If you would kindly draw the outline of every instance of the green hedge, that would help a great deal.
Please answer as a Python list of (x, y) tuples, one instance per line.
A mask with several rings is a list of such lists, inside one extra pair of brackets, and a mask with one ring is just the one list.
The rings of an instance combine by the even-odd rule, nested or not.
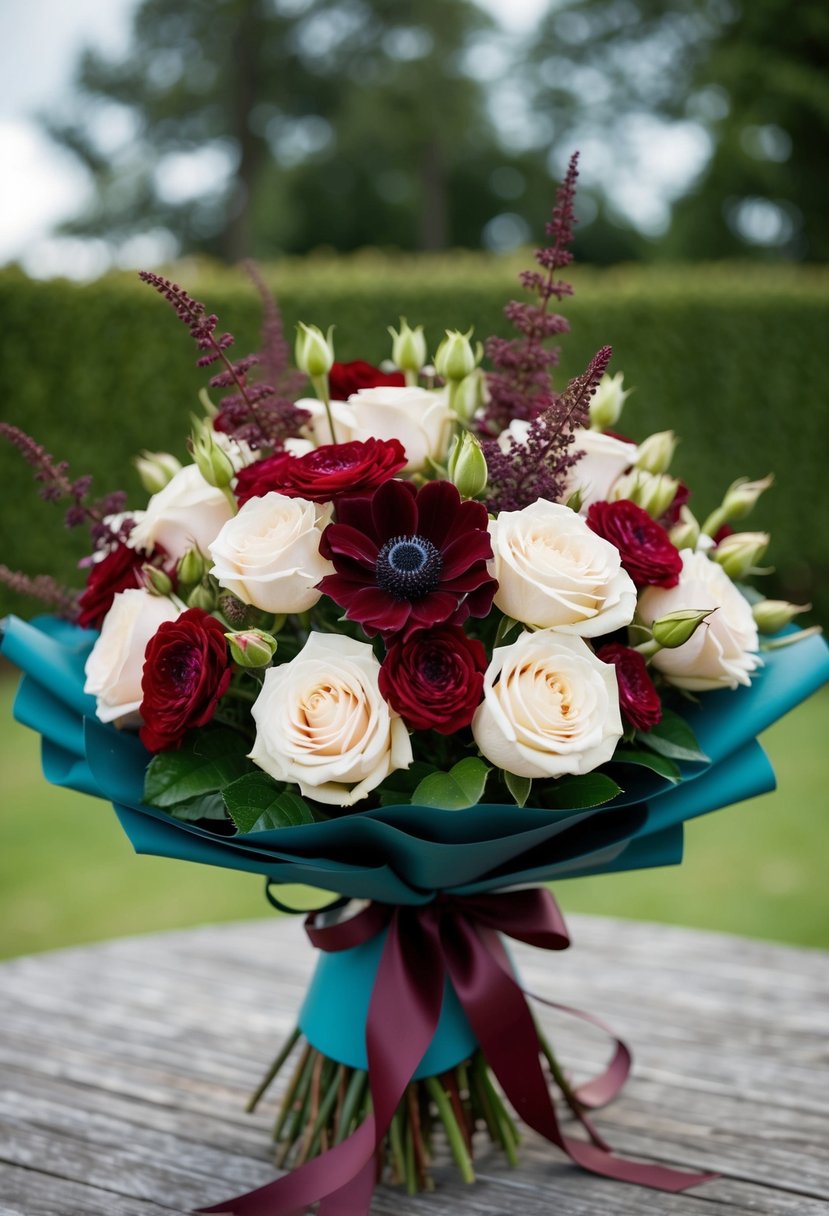
[[(577, 296), (565, 304), (573, 332), (563, 339), (562, 378), (581, 369), (597, 347), (609, 341), (615, 349), (613, 364), (637, 390), (627, 403), (623, 429), (634, 438), (671, 426), (683, 437), (675, 468), (691, 484), (696, 512), (707, 512), (733, 477), (775, 472), (777, 484), (746, 526), (768, 528), (775, 534), (770, 559), (778, 569), (767, 589), (796, 600), (813, 599), (818, 618), (829, 619), (829, 516), (826, 489), (829, 436), (826, 353), (829, 324), (829, 272), (747, 266), (650, 268), (576, 273)], [(89, 286), (28, 280), (16, 271), (0, 272), (0, 416), (27, 429), (78, 474), (92, 471), (101, 490), (125, 485), (135, 506), (143, 500), (129, 460), (142, 446), (182, 453), (190, 411), (206, 375), (195, 369), (191, 339), (165, 302), (133, 276), (113, 276)], [(390, 351), (386, 328), (402, 314), (425, 325), (433, 347), (445, 327), (475, 326), (477, 336), (506, 331), (501, 306), (514, 294), (518, 262), (465, 255), (419, 260), (362, 255), (340, 260), (310, 259), (268, 268), (289, 331), (299, 318), (325, 326), (334, 323), (338, 357), (380, 360)], [(50, 571), (72, 581), (74, 563), (83, 552), (83, 537), (62, 532), (59, 511), (38, 499), (19, 455), (2, 444), (2, 562), (34, 572)], [(237, 333), (239, 354), (257, 348), (259, 301), (244, 276), (188, 262), (174, 271), (186, 287), (219, 314), (221, 325)], [(2, 591), (3, 609), (27, 610), (30, 606)]]

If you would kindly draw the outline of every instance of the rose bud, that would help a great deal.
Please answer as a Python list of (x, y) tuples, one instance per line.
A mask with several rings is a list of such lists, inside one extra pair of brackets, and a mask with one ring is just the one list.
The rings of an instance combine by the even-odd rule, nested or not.
[(142, 567), (142, 579), (145, 587), (151, 594), (164, 597), (169, 596), (173, 589), (173, 583), (168, 574), (163, 569), (146, 562)]
[(671, 464), (677, 443), (677, 438), (672, 429), (652, 434), (639, 445), (634, 463), (636, 468), (654, 474), (665, 473)]
[(224, 447), (217, 441), (216, 434), (209, 423), (199, 420), (194, 422), (190, 443), (190, 447), (196, 464), (203, 478), (210, 485), (222, 490), (230, 486), (236, 472), (233, 462)]
[(786, 601), (766, 599), (752, 605), (752, 614), (761, 634), (774, 634), (790, 623), (795, 616), (811, 609), (811, 604), (797, 605)]
[(761, 532), (747, 532), (743, 533), (734, 533), (722, 539), (711, 555), (731, 579), (738, 580), (752, 573), (758, 573), (757, 563), (762, 560), (770, 541), (770, 534)]
[(763, 479), (752, 481), (742, 477), (731, 484), (726, 493), (720, 506), (706, 519), (702, 531), (711, 536), (716, 535), (725, 523), (741, 519), (748, 515), (760, 497), (773, 483), (773, 476), (769, 475)]
[(240, 666), (246, 668), (259, 668), (269, 666), (278, 646), (277, 640), (271, 635), (260, 629), (250, 629), (240, 632), (228, 632), (224, 635), (229, 644), (231, 654), (235, 662)]
[(191, 587), (202, 581), (207, 569), (207, 564), (204, 557), (198, 548), (192, 548), (186, 552), (178, 563), (177, 572), (178, 582), (186, 587)]
[(591, 428), (601, 431), (614, 426), (620, 417), (625, 400), (633, 390), (623, 390), (623, 372), (618, 372), (612, 377), (605, 372), (590, 402), (589, 411)]
[(470, 327), (466, 334), (448, 330), (435, 355), (434, 363), (437, 372), (444, 380), (457, 383), (465, 379), (475, 368), (480, 359), (473, 350), (470, 340), (473, 331)]
[(405, 317), (400, 317), (400, 332), (395, 331), (393, 327), (387, 327), (392, 339), (392, 358), (395, 366), (405, 373), (407, 384), (416, 384), (419, 374), (427, 359), (427, 347), (422, 325), (412, 329), (408, 324)]
[(637, 469), (621, 477), (612, 488), (610, 495), (612, 500), (629, 499), (647, 511), (654, 519), (658, 519), (665, 514), (673, 502), (680, 484), (678, 480), (665, 474), (653, 474)]
[(297, 335), (295, 347), (295, 356), (297, 367), (314, 381), (327, 375), (334, 363), (334, 352), (332, 338), (333, 327), (329, 327), (327, 336), (316, 326), (300, 322), (297, 327)]
[(210, 580), (205, 580), (197, 585), (190, 593), (187, 598), (188, 607), (201, 609), (206, 612), (212, 612), (217, 606), (217, 591)]
[(679, 522), (670, 529), (668, 534), (671, 541), (678, 550), (688, 549), (695, 550), (700, 538), (700, 526), (694, 515), (687, 506), (683, 505), (680, 509), (679, 516)]
[(163, 452), (152, 452), (145, 450), (133, 461), (143, 487), (151, 495), (159, 492), (182, 467), (179, 461), (171, 454)]
[(478, 498), (483, 494), (488, 482), (488, 473), (486, 460), (480, 442), (469, 432), (464, 432), (462, 436), (455, 436), (448, 462), (448, 478), (456, 487), (463, 498)]
[(685, 644), (693, 635), (701, 623), (709, 616), (714, 609), (684, 609), (668, 613), (654, 621), (651, 627), (654, 640), (660, 648), (669, 649), (675, 649)]

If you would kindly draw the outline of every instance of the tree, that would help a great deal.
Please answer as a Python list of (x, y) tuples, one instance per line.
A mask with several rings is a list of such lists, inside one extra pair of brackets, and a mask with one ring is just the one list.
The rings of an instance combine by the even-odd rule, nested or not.
[[(96, 186), (92, 206), (63, 230), (120, 241), (156, 229), (173, 235), (180, 251), (202, 250), (230, 260), (306, 250), (325, 243), (346, 249), (372, 244), (424, 249), (480, 245), (482, 226), (505, 207), (491, 176), (498, 166), (514, 169), (535, 199), (523, 205), (544, 214), (551, 182), (539, 160), (507, 154), (498, 144), (482, 86), (467, 70), (468, 59), (493, 22), (470, 0), (175, 0), (142, 0), (134, 19), (133, 45), (128, 58), (117, 61), (86, 51), (78, 68), (80, 111), (69, 120), (50, 120), (51, 134), (84, 161)], [(105, 136), (118, 118), (126, 136), (108, 149)]]
[[(549, 9), (533, 50), (537, 106), (554, 115), (559, 129), (587, 148), (598, 137), (605, 154), (602, 174), (606, 198), (618, 190), (619, 178), (641, 159), (642, 144), (655, 135), (654, 119), (665, 124), (661, 145), (671, 155), (670, 138), (705, 137), (708, 147), (696, 176), (672, 210), (670, 228), (657, 251), (660, 255), (703, 258), (753, 254), (824, 260), (829, 256), (829, 163), (824, 152), (829, 144), (829, 7), (819, 3), (790, 4), (783, 0), (572, 0)], [(584, 156), (586, 170), (596, 158)]]

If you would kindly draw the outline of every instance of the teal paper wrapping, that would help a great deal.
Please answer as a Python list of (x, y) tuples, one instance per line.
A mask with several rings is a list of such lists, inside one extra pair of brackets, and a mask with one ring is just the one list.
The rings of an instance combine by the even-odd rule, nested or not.
[(682, 856), (682, 823), (687, 819), (772, 789), (775, 778), (755, 736), (829, 679), (829, 651), (820, 637), (769, 654), (750, 688), (707, 694), (686, 712), (712, 763), (684, 767), (682, 783), (672, 786), (643, 769), (625, 769), (625, 792), (611, 803), (582, 812), (483, 804), (458, 813), (407, 804), (359, 812), (312, 825), (225, 838), (142, 804), (143, 776), (149, 757), (137, 737), (97, 722), (93, 700), (83, 692), (83, 665), (97, 634), (45, 616), (29, 624), (9, 617), (3, 630), (2, 653), (25, 672), (14, 708), (19, 720), (42, 734), (44, 772), (49, 780), (111, 801), (136, 851), (258, 873), (276, 882), (299, 882), (351, 897), (405, 904), (427, 903), (437, 890), (463, 895), (583, 875), (678, 863)]
[[(299, 1026), (308, 1041), (327, 1057), (352, 1067), (365, 1070), (367, 1066), (365, 1028), (374, 980), (387, 934), (386, 930), (371, 940), (352, 949), (333, 953), (321, 953), (298, 1019)], [(434, 1038), (414, 1075), (414, 1079), (438, 1075), (471, 1056), (476, 1046), (476, 1040), (452, 986), (447, 979), (440, 1019)]]

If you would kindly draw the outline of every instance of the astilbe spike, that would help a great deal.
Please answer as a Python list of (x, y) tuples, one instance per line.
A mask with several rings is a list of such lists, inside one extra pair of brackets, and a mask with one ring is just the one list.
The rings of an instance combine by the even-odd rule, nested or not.
[(4, 438), (16, 448), (34, 471), (35, 480), (41, 484), (40, 496), (47, 501), (56, 502), (69, 501), (65, 516), (66, 527), (72, 528), (85, 524), (91, 526), (93, 542), (97, 548), (100, 539), (111, 536), (111, 530), (106, 521), (107, 517), (123, 511), (127, 496), (120, 490), (96, 500), (88, 501), (93, 482), (92, 475), (85, 475), (73, 480), (69, 477), (69, 467), (67, 461), (57, 461), (31, 436), (20, 428), (8, 423), (0, 422), (0, 437)]
[(573, 450), (574, 430), (588, 425), (590, 400), (610, 362), (612, 349), (606, 345), (595, 355), (584, 372), (570, 381), (565, 389), (530, 425), (524, 443), (511, 437), (506, 451), (502, 450), (497, 441), (489, 441), (484, 444), (489, 476), (488, 507), (493, 512), (519, 510), (540, 498), (558, 502), (565, 496), (568, 471), (579, 461), (580, 453)]
[(545, 412), (556, 401), (549, 374), (558, 363), (559, 349), (544, 344), (551, 336), (569, 331), (569, 323), (564, 317), (549, 311), (550, 299), (561, 300), (572, 293), (572, 285), (556, 277), (556, 272), (571, 264), (572, 255), (568, 247), (572, 240), (575, 221), (574, 203), (578, 169), (578, 153), (573, 153), (565, 177), (558, 191), (552, 215), (545, 228), (552, 243), (534, 253), (536, 261), (543, 271), (527, 270), (519, 277), (523, 286), (535, 295), (537, 302), (511, 301), (505, 308), (505, 316), (519, 331), (522, 336), (512, 340), (493, 337), (486, 342), (486, 352), (494, 368), (487, 376), (489, 400), (480, 423), (481, 435), (492, 438), (508, 427), (513, 419), (531, 421)]
[(51, 576), (44, 575), (30, 576), (19, 570), (13, 570), (0, 563), (0, 582), (18, 594), (36, 598), (53, 609), (61, 616), (71, 620), (76, 619), (78, 608), (78, 593), (60, 583)]
[[(207, 313), (205, 305), (194, 299), (179, 285), (154, 272), (140, 271), (138, 276), (168, 300), (179, 318), (187, 324), (201, 354), (197, 361), (198, 367), (223, 366), (209, 381), (211, 387), (232, 390), (222, 398), (213, 424), (215, 428), (256, 449), (276, 449), (284, 444), (285, 439), (297, 435), (309, 416), (307, 411), (297, 409), (292, 398), (265, 381), (251, 381), (250, 372), (260, 361), (259, 354), (250, 354), (232, 362), (226, 352), (234, 343), (233, 335), (226, 332), (217, 336), (218, 316)], [(287, 343), (284, 355), (280, 353), (281, 323), (276, 305), (271, 301), (266, 321), (269, 363), (279, 369), (279, 360), (287, 367)]]

